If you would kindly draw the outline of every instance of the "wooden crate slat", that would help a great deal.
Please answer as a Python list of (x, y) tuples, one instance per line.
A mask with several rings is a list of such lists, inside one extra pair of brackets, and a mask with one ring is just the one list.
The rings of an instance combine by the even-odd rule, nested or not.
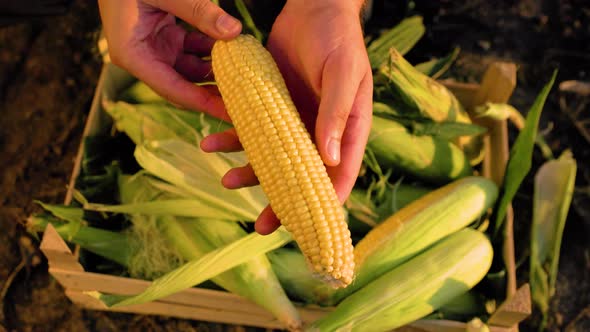
[(262, 327), (280, 329), (284, 326), (270, 314), (263, 316), (255, 315), (245, 312), (236, 312), (225, 309), (212, 309), (212, 308), (161, 302), (157, 301), (147, 303), (121, 307), (109, 308), (105, 307), (99, 300), (79, 290), (70, 289), (66, 289), (66, 294), (71, 301), (85, 308), (96, 310), (106, 310), (110, 311), (163, 316), (190, 319), (220, 323)]
[(500, 326), (509, 327), (513, 326), (519, 323), (530, 315), (532, 311), (531, 306), (530, 285), (527, 283), (520, 287), (515, 294), (506, 300), (494, 313), (488, 321), (492, 324)]
[[(73, 289), (89, 290), (118, 295), (132, 295), (140, 293), (150, 285), (148, 281), (81, 271), (72, 271), (60, 269), (51, 269), (50, 272), (65, 289)], [(190, 305), (206, 307), (214, 309), (226, 309), (236, 311), (242, 311), (254, 315), (269, 315), (268, 311), (247, 299), (235, 294), (223, 291), (198, 288), (189, 288), (161, 299), (158, 301), (174, 304)]]
[[(480, 124), (487, 126), (489, 131), (484, 140), (484, 144), (485, 158), (482, 166), (483, 170), (483, 175), (491, 179), (499, 186), (503, 185), (504, 176), (509, 156), (508, 130), (507, 121), (491, 120), (483, 120)], [(482, 80), (480, 87), (475, 96), (475, 106), (484, 104), (485, 102), (502, 103), (508, 102), (516, 86), (516, 73), (517, 69), (515, 63), (495, 62), (490, 65), (486, 71)], [(504, 242), (502, 250), (502, 255), (506, 264), (507, 272), (506, 298), (508, 298), (516, 293), (516, 268), (514, 247), (513, 226), (514, 219), (512, 207), (510, 204), (504, 222), (505, 233), (503, 234)]]
[(48, 224), (44, 232), (43, 238), (40, 247), (41, 250), (48, 260), (49, 268), (53, 267), (73, 271), (84, 271), (83, 267), (79, 263), (76, 257), (72, 253), (67, 245), (59, 235), (55, 229), (51, 224)]
[(449, 80), (441, 80), (441, 83), (451, 91), (463, 106), (466, 110), (472, 109), (475, 105), (475, 98), (476, 94), (480, 87), (480, 84), (471, 83), (467, 83), (457, 82), (453, 80)]
[[(417, 327), (427, 332), (466, 332), (467, 324), (461, 322), (446, 320), (421, 320), (414, 322), (411, 326)], [(491, 332), (509, 332), (511, 329), (503, 327), (497, 326), (488, 326)]]

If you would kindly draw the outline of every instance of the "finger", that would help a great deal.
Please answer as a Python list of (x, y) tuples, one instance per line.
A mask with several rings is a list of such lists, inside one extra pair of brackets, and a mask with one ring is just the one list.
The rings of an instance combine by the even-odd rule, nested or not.
[(243, 150), (243, 149), (236, 132), (233, 128), (220, 133), (217, 133), (209, 135), (202, 140), (200, 144), (201, 149), (206, 152), (234, 152)]
[[(205, 112), (215, 117), (226, 121), (230, 121), (229, 117), (226, 112), (221, 97), (208, 89), (200, 87), (188, 81), (173, 68), (169, 65), (156, 59), (152, 59), (145, 61), (135, 61), (128, 66), (138, 79), (144, 82), (151, 87), (154, 91), (167, 100), (187, 109)], [(142, 55), (136, 55), (134, 59), (142, 59)]]
[(211, 64), (210, 62), (201, 60), (198, 56), (190, 54), (180, 54), (177, 58), (174, 67), (178, 72), (188, 80), (194, 82), (200, 82), (213, 79)]
[(222, 181), (223, 186), (229, 189), (241, 189), (239, 188), (254, 186), (259, 184), (258, 178), (256, 176), (250, 164), (242, 167), (234, 168), (229, 171), (223, 176)]
[(336, 50), (327, 58), (322, 74), (322, 79), (320, 103), (316, 125), (316, 144), (324, 162), (328, 166), (337, 166), (340, 162), (341, 156), (341, 145), (342, 135), (346, 126), (350, 112), (362, 78), (365, 71), (354, 56), (350, 56), (351, 52)]
[(192, 53), (199, 56), (203, 56), (210, 55), (213, 46), (215, 41), (214, 39), (200, 32), (196, 31), (191, 31), (186, 34), (183, 45), (185, 52)]
[(372, 75), (369, 70), (362, 80), (355, 98), (345, 131), (342, 137), (342, 159), (340, 164), (335, 167), (328, 167), (328, 172), (341, 202), (345, 201), (349, 195), (357, 179), (361, 165), (372, 122), (372, 106), (373, 84)]
[(262, 235), (266, 235), (270, 234), (280, 227), (281, 225), (279, 220), (269, 205), (262, 211), (255, 223), (255, 231)]
[(215, 39), (222, 39), (226, 40), (236, 37), (241, 31), (242, 27), (240, 21), (228, 14), (222, 9), (209, 0), (180, 0), (172, 1), (142, 0), (146, 3), (176, 16), (195, 27), (207, 35)]

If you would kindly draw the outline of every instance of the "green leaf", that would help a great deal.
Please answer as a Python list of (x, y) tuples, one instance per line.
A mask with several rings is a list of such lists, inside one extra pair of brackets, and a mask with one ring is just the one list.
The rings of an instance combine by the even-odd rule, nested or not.
[(132, 296), (110, 295), (94, 292), (88, 293), (98, 298), (110, 307), (117, 307), (153, 301), (199, 284), (230, 269), (277, 248), (281, 247), (293, 240), (290, 235), (282, 226), (278, 230), (269, 235), (262, 236), (256, 233), (250, 234), (243, 238), (208, 253), (199, 259), (191, 261), (155, 280), (144, 292)]
[(474, 136), (483, 134), (488, 130), (484, 127), (473, 124), (453, 122), (448, 121), (442, 122), (437, 122), (426, 120), (428, 121), (413, 121), (407, 125), (409, 125), (411, 131), (414, 135), (421, 136), (427, 135), (450, 141), (461, 136)]
[(405, 126), (411, 134), (419, 136), (427, 135), (450, 141), (461, 136), (471, 136), (480, 135), (486, 132), (486, 128), (475, 124), (469, 123), (449, 121), (436, 122), (429, 118), (415, 114), (401, 111), (391, 105), (380, 102), (373, 102), (373, 114), (379, 117), (395, 121)]
[(158, 200), (141, 202), (129, 204), (111, 205), (90, 203), (84, 206), (85, 209), (94, 211), (149, 215), (158, 216), (172, 216), (187, 217), (210, 218), (215, 218), (227, 220), (231, 220), (235, 218), (235, 214), (219, 209), (211, 209), (210, 205), (202, 200), (194, 199), (160, 199)]
[(389, 50), (393, 48), (397, 49), (402, 54), (409, 52), (425, 33), (425, 28), (422, 16), (412, 16), (414, 17), (407, 18), (391, 29), (382, 34), (368, 45), (367, 50), (372, 69), (374, 70), (379, 68), (389, 58)]
[(165, 140), (163, 141), (150, 141), (138, 146), (135, 152), (135, 156), (139, 164), (148, 172), (183, 189), (197, 199), (201, 200), (213, 210), (224, 210), (234, 215), (233, 220), (254, 221), (267, 204), (266, 197), (259, 186), (255, 187), (232, 190), (223, 187), (220, 180), (225, 173), (232, 167), (241, 166), (246, 164), (244, 153), (230, 155), (205, 153), (200, 148), (181, 140)]
[(558, 272), (558, 266), (562, 237), (573, 194), (576, 176), (577, 164), (570, 151), (565, 151), (558, 159), (545, 162), (539, 169), (535, 176), (533, 204), (533, 219), (531, 233), (530, 279), (532, 298), (535, 304), (541, 311), (544, 317), (543, 322), (546, 322), (550, 299), (555, 291), (555, 285)]
[(553, 74), (550, 80), (543, 88), (530, 109), (526, 117), (525, 126), (518, 136), (510, 152), (510, 156), (507, 164), (505, 176), (503, 182), (503, 193), (499, 201), (495, 220), (493, 237), (497, 237), (503, 224), (507, 211), (508, 207), (530, 169), (532, 165), (532, 156), (538, 130), (539, 119), (547, 97), (552, 87), (557, 75), (557, 69)]
[(61, 219), (71, 223), (84, 223), (84, 210), (78, 207), (54, 204), (50, 204), (44, 203), (40, 201), (34, 201), (55, 216)]
[(253, 34), (255, 38), (261, 42), (263, 42), (264, 37), (262, 32), (258, 29), (248, 10), (248, 9), (243, 0), (235, 0), (234, 2), (236, 7), (242, 18), (245, 25)]
[(437, 59), (433, 59), (429, 61), (415, 65), (415, 68), (427, 75), (435, 79), (443, 75), (451, 66), (458, 56), (460, 52), (460, 48), (456, 46), (450, 54), (443, 58)]
[(52, 216), (36, 214), (30, 217), (27, 221), (27, 227), (30, 231), (37, 232), (44, 232), (48, 224), (51, 224), (62, 238), (68, 242), (79, 245), (82, 248), (100, 256), (113, 261), (123, 266), (128, 266), (129, 258), (133, 252), (127, 235), (123, 233), (110, 231), (83, 225), (80, 223), (65, 223), (61, 220)]

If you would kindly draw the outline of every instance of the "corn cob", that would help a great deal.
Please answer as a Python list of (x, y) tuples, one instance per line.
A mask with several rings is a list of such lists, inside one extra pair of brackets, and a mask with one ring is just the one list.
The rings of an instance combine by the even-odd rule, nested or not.
[(381, 276), (345, 299), (330, 313), (311, 324), (306, 331), (390, 331), (396, 328), (424, 317), (475, 286), (487, 273), (492, 263), (493, 251), (490, 241), (480, 232), (467, 228), (448, 236), (407, 262)]
[(353, 246), (342, 208), (322, 160), (291, 99), (285, 83), (277, 66), (269, 52), (252, 36), (242, 35), (230, 41), (217, 41), (212, 50), (212, 65), (217, 84), (227, 110), (251, 165), (276, 215), (295, 240), (306, 257), (311, 269), (321, 278), (335, 288), (345, 287), (352, 282), (354, 269)]

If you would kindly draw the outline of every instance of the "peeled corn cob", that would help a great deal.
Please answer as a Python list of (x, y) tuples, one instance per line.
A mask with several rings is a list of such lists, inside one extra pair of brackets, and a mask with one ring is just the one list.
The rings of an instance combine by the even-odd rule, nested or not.
[(219, 90), (250, 163), (279, 220), (292, 235), (306, 257), (311, 269), (334, 288), (345, 287), (353, 281), (354, 263), (352, 242), (342, 208), (322, 160), (291, 99), (285, 83), (277, 66), (269, 52), (252, 36), (242, 35), (230, 41), (217, 41), (212, 50), (212, 66)]

